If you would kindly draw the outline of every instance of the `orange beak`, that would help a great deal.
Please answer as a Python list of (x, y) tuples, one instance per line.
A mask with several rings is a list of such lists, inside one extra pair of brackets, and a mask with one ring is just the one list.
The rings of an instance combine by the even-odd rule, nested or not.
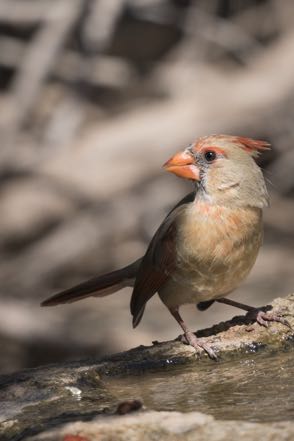
[(177, 153), (166, 162), (162, 167), (167, 171), (173, 173), (180, 177), (187, 179), (199, 181), (200, 179), (200, 172), (195, 162), (195, 159), (192, 154), (186, 151)]

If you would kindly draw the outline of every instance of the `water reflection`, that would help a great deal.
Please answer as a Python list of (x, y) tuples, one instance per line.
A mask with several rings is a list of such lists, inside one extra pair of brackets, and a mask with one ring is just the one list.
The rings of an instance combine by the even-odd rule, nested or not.
[(294, 369), (293, 357), (294, 351), (272, 354), (255, 354), (245, 358), (226, 362), (215, 363), (210, 365), (198, 366), (175, 367), (171, 369), (125, 378), (106, 379), (111, 392), (120, 399), (135, 398), (141, 399), (148, 408), (157, 410), (194, 411), (199, 411), (210, 414), (219, 419), (256, 421), (261, 422), (291, 420), (294, 416), (294, 383), (293, 379)]

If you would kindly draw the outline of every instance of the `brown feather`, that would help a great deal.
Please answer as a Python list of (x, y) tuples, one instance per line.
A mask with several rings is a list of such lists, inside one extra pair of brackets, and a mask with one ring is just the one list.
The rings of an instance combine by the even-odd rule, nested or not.
[[(89, 297), (103, 297), (114, 293), (126, 286), (137, 286), (135, 293), (132, 298), (136, 298), (139, 289), (143, 294), (143, 297), (139, 296), (141, 300), (145, 299), (145, 301), (139, 302), (139, 311), (143, 309), (145, 304), (149, 299), (166, 280), (171, 269), (173, 251), (172, 242), (172, 233), (173, 229), (172, 222), (177, 210), (181, 205), (193, 200), (195, 195), (194, 192), (186, 196), (169, 214), (155, 235), (144, 257), (145, 262), (143, 267), (142, 265), (143, 257), (126, 267), (94, 278), (58, 293), (52, 296), (41, 303), (41, 306), (54, 306), (59, 304), (70, 303)], [(160, 241), (161, 248), (159, 251), (157, 245)], [(140, 268), (139, 277), (136, 276)], [(139, 312), (135, 316), (140, 316)]]
[(54, 306), (58, 304), (70, 303), (89, 297), (94, 296), (101, 297), (109, 295), (121, 289), (126, 286), (132, 286), (142, 259), (138, 259), (138, 260), (123, 268), (91, 279), (87, 281), (58, 293), (47, 299), (41, 303), (41, 306)]
[(142, 317), (146, 303), (167, 281), (175, 268), (176, 260), (176, 254), (175, 247), (177, 227), (176, 226), (176, 220), (179, 214), (186, 206), (194, 200), (196, 192), (192, 192), (179, 202), (167, 216), (155, 234), (149, 246), (145, 255), (142, 260), (136, 279), (131, 300), (131, 312), (133, 316), (133, 326), (136, 327), (139, 323)]

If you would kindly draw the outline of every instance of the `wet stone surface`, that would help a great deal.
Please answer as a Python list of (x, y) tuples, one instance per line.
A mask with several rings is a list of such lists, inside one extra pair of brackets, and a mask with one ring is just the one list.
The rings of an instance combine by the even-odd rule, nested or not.
[[(251, 323), (245, 317), (236, 317), (232, 321), (216, 325), (212, 329), (199, 332), (213, 347), (219, 356), (219, 362), (211, 361), (205, 353), (198, 354), (191, 348), (177, 341), (159, 343), (149, 347), (141, 347), (100, 360), (90, 360), (38, 368), (0, 377), (0, 439), (4, 441), (19, 441), (33, 436), (42, 439), (48, 435), (49, 439), (63, 439), (63, 424), (83, 424), (88, 421), (87, 431), (91, 428), (92, 421), (99, 417), (100, 424), (108, 424), (109, 418), (114, 418), (119, 404), (126, 400), (131, 400), (125, 408), (132, 410), (140, 409), (140, 403), (132, 407), (132, 400), (140, 400), (149, 411), (182, 411), (183, 422), (189, 412), (201, 412), (211, 415), (226, 424), (227, 420), (270, 423), (275, 422), (292, 421), (294, 416), (293, 358), (294, 354), (293, 336), (294, 331), (278, 323), (272, 323), (267, 329)], [(294, 294), (283, 299), (276, 299), (273, 303), (273, 310), (283, 315), (294, 326)], [(290, 422), (284, 435), (288, 435), (293, 428)], [(139, 411), (138, 418), (144, 418), (144, 412)], [(94, 433), (88, 439), (98, 439)], [(51, 438), (50, 430), (57, 430)]]
[(196, 370), (194, 365), (176, 366), (172, 369), (162, 369), (147, 373), (143, 376), (137, 374), (130, 377), (113, 378), (106, 381), (108, 388), (114, 396), (123, 399), (135, 397), (141, 399), (147, 408), (162, 411), (173, 411), (190, 412), (196, 410), (213, 416), (218, 419), (225, 420), (240, 420), (256, 422), (266, 422), (294, 420), (294, 384), (292, 380), (294, 376), (294, 348), (286, 352), (273, 353), (265, 351), (246, 355), (238, 359), (216, 363), (208, 369), (207, 365), (199, 365)]

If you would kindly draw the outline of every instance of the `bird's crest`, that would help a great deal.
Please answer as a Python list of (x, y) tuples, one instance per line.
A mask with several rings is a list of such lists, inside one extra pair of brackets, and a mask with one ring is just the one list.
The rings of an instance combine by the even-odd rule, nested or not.
[(253, 156), (258, 156), (262, 151), (271, 149), (270, 148), (270, 144), (266, 141), (261, 140), (257, 140), (250, 138), (238, 136), (234, 137), (233, 137), (238, 144), (240, 144), (243, 149)]
[(213, 135), (202, 137), (197, 140), (194, 145), (194, 149), (199, 151), (207, 147), (224, 147), (228, 144), (232, 144), (237, 145), (247, 152), (249, 154), (254, 157), (256, 157), (262, 152), (270, 149), (270, 144), (266, 141), (262, 140), (258, 140), (246, 137), (239, 136), (227, 135), (221, 134), (223, 135)]

